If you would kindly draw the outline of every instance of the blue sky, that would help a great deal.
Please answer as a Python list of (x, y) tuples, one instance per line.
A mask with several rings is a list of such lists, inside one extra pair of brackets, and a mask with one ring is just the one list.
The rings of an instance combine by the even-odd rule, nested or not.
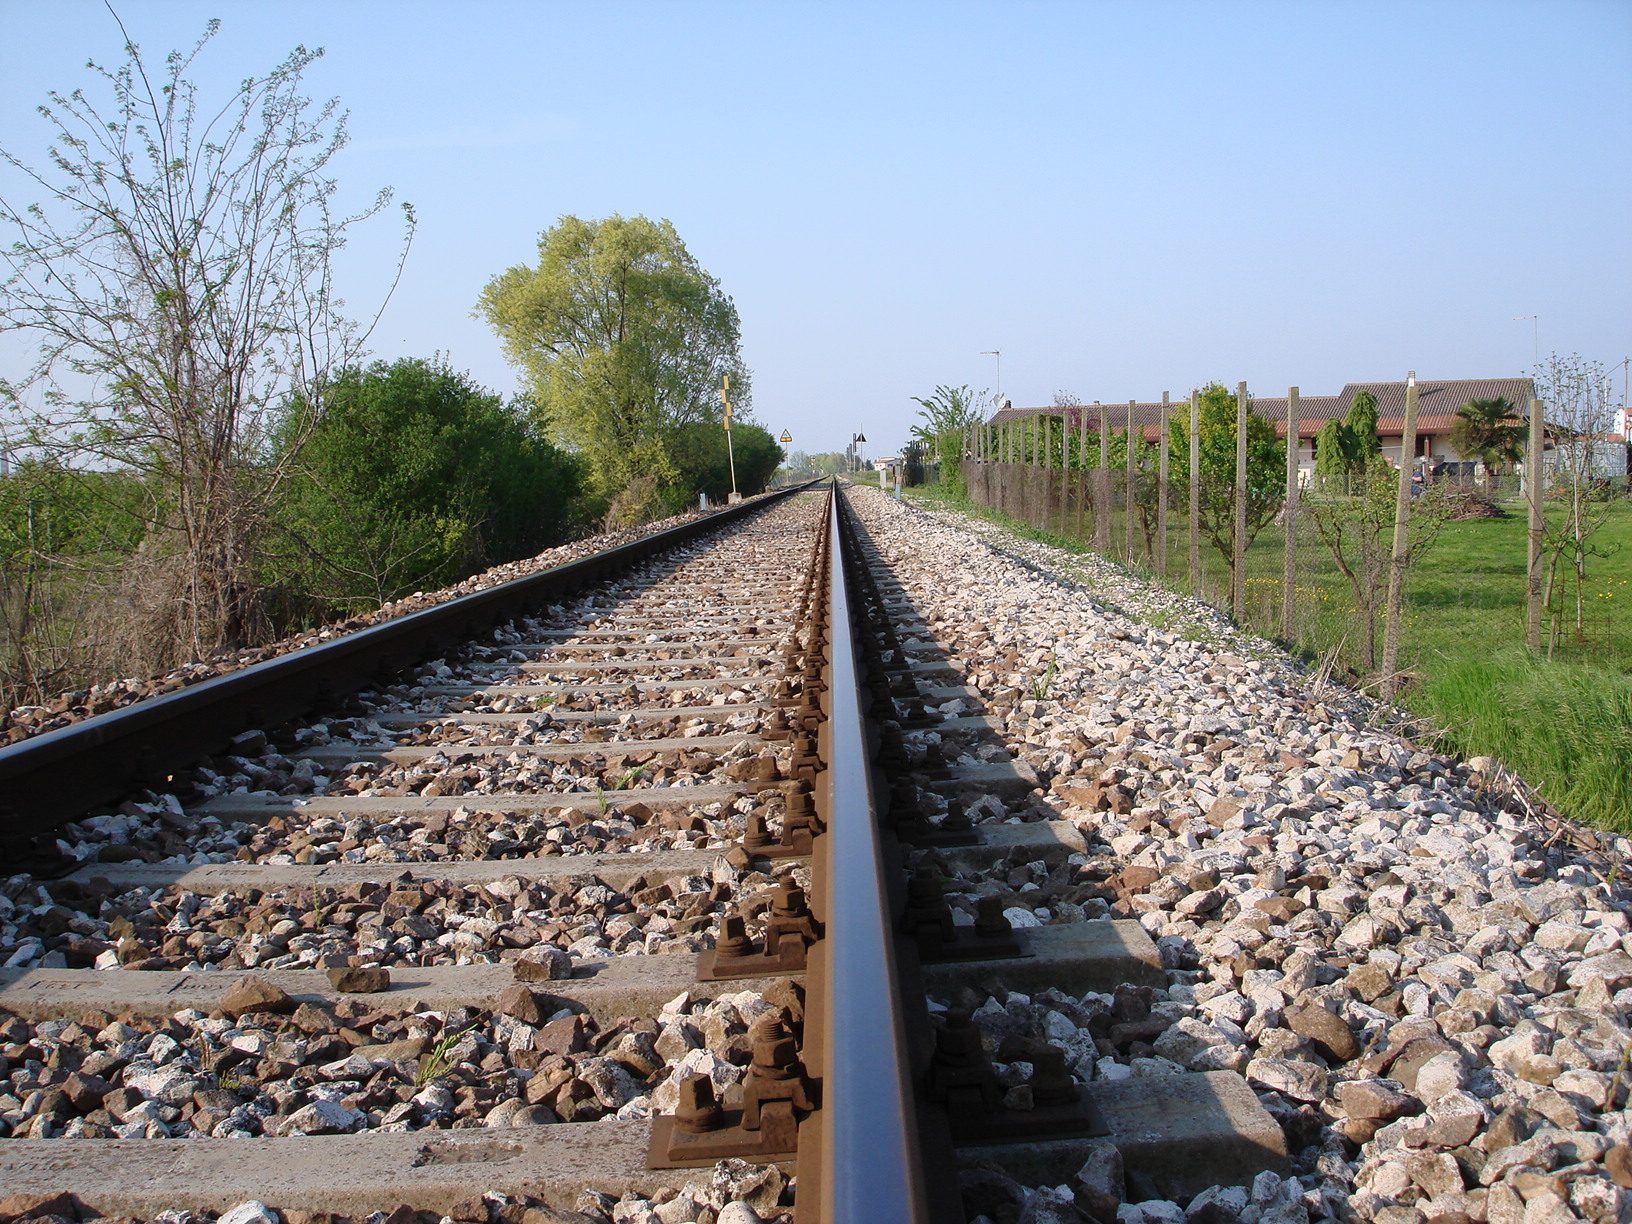
[[(757, 418), (805, 450), (839, 449), (859, 429), (878, 455), (902, 442), (921, 396), (942, 382), (992, 388), (1000, 349), (1003, 391), (1017, 404), (1049, 402), (1056, 389), (1112, 403), (1244, 378), (1260, 394), (1335, 392), (1348, 379), (1498, 377), (1529, 368), (1534, 313), (1541, 346), (1617, 364), (1632, 351), (1632, 10), (1627, 0), (1031, 4), (251, 3), (121, 0), (116, 8), (151, 57), (191, 43), (211, 15), (224, 22), (197, 75), (222, 84), (266, 70), (298, 42), (327, 48), (307, 83), (350, 108), (353, 142), (336, 167), (352, 200), (390, 184), (422, 221), (403, 282), (372, 340), (378, 357), (442, 353), (501, 391), (517, 385), (493, 337), (469, 312), (484, 282), (508, 266), (535, 258), (537, 233), (564, 213), (666, 216), (739, 305)], [(0, 0), (0, 142), (31, 156), (44, 139), (31, 110), (48, 91), (86, 84), (85, 59), (118, 60), (120, 36), (102, 5), (84, 0)], [(397, 222), (382, 217), (344, 253), (342, 286), (359, 314), (388, 279)]]

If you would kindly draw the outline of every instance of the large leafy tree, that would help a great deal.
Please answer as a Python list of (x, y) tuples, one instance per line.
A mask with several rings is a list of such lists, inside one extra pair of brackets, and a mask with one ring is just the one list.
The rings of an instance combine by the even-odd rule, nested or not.
[(279, 504), (285, 546), (271, 573), (283, 586), (317, 601), (317, 612), (375, 606), (415, 589), (446, 585), (486, 565), (529, 555), (561, 539), (571, 525), (571, 502), (578, 486), (577, 464), (540, 435), (527, 404), (507, 404), (440, 360), (405, 359), (344, 370), (327, 389), (322, 414), (314, 423), (308, 406), (297, 402), (283, 422), (283, 442), (306, 438), (296, 471)]
[(39, 346), (35, 365), (14, 383), (0, 383), (0, 404), (26, 420), (25, 442), (67, 464), (137, 473), (150, 493), (148, 535), (119, 578), (129, 639), (110, 648), (123, 668), (157, 669), (268, 630), (253, 572), (269, 509), (300, 446), (267, 463), (267, 445), (279, 406), (292, 394), (318, 404), (332, 371), (356, 358), (367, 334), (344, 317), (334, 292), (332, 258), (352, 224), (384, 208), (388, 192), (350, 216), (339, 208), (329, 164), (346, 142), (345, 116), (333, 100), (316, 105), (302, 93), (301, 74), (322, 53), (299, 47), (265, 76), (247, 78), (227, 98), (208, 98), (186, 74), (219, 25), (213, 21), (194, 49), (153, 65), (127, 40), (123, 64), (110, 70), (91, 64), (102, 99), (80, 90), (52, 95), (39, 110), (51, 134), (44, 164), (38, 169), (9, 147), (0, 154), (41, 197), (28, 205), (0, 198), (0, 224), (14, 239), (0, 255), (0, 332), (17, 331)]
[[(1199, 415), (1200, 493), (1198, 517), (1202, 533), (1228, 562), (1233, 564), (1233, 543), (1236, 465), (1236, 401), (1234, 393), (1216, 381), (1201, 390)], [(1274, 519), (1285, 499), (1285, 450), (1277, 440), (1273, 424), (1249, 408), (1247, 415), (1247, 545)], [(1188, 509), (1189, 439), (1188, 414), (1173, 414), (1170, 433), (1175, 471), (1170, 481), (1170, 494), (1182, 508)]]
[(717, 280), (699, 266), (669, 221), (617, 216), (587, 220), (567, 215), (539, 237), (537, 266), (514, 266), (488, 282), (476, 310), (494, 329), (511, 361), (518, 366), (554, 437), (585, 454), (599, 494), (610, 498), (637, 484), (658, 489), (689, 488), (682, 441), (686, 427), (719, 418), (721, 377), (730, 375), (732, 401), (739, 414), (749, 406), (749, 377), (740, 357), (738, 313)]

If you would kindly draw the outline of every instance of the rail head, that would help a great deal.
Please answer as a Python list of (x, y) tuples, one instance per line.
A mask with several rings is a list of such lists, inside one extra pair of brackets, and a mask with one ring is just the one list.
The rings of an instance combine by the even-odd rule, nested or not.
[(826, 1016), (827, 1049), (822, 1124), (823, 1220), (919, 1224), (929, 1218), (895, 949), (863, 711), (861, 666), (855, 648), (852, 615), (856, 610), (846, 581), (840, 495), (836, 490), (828, 511), (833, 553), (828, 610), (831, 631), (828, 753), (829, 923)]

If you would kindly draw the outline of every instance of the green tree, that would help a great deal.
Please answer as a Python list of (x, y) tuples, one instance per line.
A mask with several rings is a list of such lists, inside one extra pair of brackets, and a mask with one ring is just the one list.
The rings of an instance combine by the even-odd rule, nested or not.
[(1351, 471), (1349, 438), (1344, 422), (1333, 416), (1325, 421), (1316, 437), (1316, 475), (1325, 478), (1345, 478)]
[(1368, 389), (1363, 388), (1354, 395), (1344, 425), (1345, 451), (1349, 464), (1349, 475), (1363, 475), (1374, 467), (1376, 459), (1381, 456), (1382, 446), (1378, 431), (1378, 412), (1376, 396)]
[(911, 429), (912, 437), (925, 445), (928, 456), (940, 465), (941, 483), (961, 489), (959, 470), (966, 431), (981, 422), (983, 415), (982, 406), (990, 399), (987, 392), (976, 394), (966, 385), (954, 388), (943, 384), (937, 386), (929, 397), (912, 397), (919, 406), (923, 424), (914, 424)]
[(448, 585), (487, 565), (530, 555), (563, 538), (572, 524), (572, 502), (580, 483), (576, 462), (542, 437), (527, 403), (507, 404), (440, 360), (405, 359), (343, 370), (325, 393), (323, 411), (315, 422), (309, 405), (297, 401), (284, 420), (280, 441), (305, 440), (298, 467), (278, 507), (286, 547), (269, 575), (301, 598), (317, 601), (316, 611), (369, 609), (413, 590)]
[(1515, 405), (1504, 397), (1468, 400), (1456, 411), (1449, 437), (1452, 446), (1460, 455), (1477, 457), (1485, 466), (1485, 480), (1488, 491), (1493, 470), (1498, 464), (1515, 463), (1523, 457), (1524, 442), (1527, 436), (1527, 424), (1518, 416)]
[[(1216, 381), (1201, 390), (1199, 411), (1200, 489), (1198, 516), (1201, 532), (1232, 567), (1236, 468), (1236, 398), (1232, 392)], [(1263, 527), (1273, 521), (1285, 498), (1285, 452), (1271, 423), (1249, 407), (1247, 417), (1247, 527), (1245, 544), (1249, 546)], [(1170, 431), (1171, 495), (1180, 508), (1188, 513), (1189, 489), (1189, 414), (1174, 414)]]
[[(690, 490), (669, 509), (677, 512), (703, 492), (713, 502), (724, 503), (732, 489), (730, 459), (724, 430), (718, 424), (704, 423), (684, 427), (675, 452), (691, 481)], [(785, 453), (770, 432), (757, 424), (735, 421), (732, 430), (737, 492), (749, 497), (763, 491), (785, 457)]]
[(493, 327), (508, 356), (520, 370), (553, 438), (585, 454), (596, 492), (609, 499), (638, 486), (647, 500), (676, 488), (689, 491), (694, 476), (683, 469), (686, 427), (719, 420), (721, 377), (730, 375), (732, 401), (741, 422), (750, 402), (749, 375), (740, 358), (738, 313), (718, 282), (696, 263), (670, 222), (617, 216), (588, 221), (568, 214), (539, 237), (537, 266), (515, 266), (488, 282), (475, 311)]
[[(346, 142), (345, 116), (334, 100), (315, 105), (301, 90), (302, 73), (322, 53), (299, 47), (262, 78), (247, 77), (228, 98), (208, 98), (186, 74), (220, 24), (212, 21), (194, 49), (152, 66), (127, 39), (123, 64), (111, 70), (91, 65), (108, 99), (94, 102), (86, 92), (52, 93), (40, 112), (51, 129), (45, 168), (35, 169), (9, 148), (0, 154), (43, 199), (25, 207), (0, 198), (0, 223), (15, 239), (0, 255), (10, 269), (0, 285), (0, 332), (16, 330), (38, 345), (36, 363), (15, 385), (0, 382), (0, 401), (28, 419), (28, 443), (72, 465), (137, 473), (151, 494), (145, 546), (127, 560), (121, 579), (126, 638), (108, 642), (108, 656), (126, 673), (161, 669), (270, 630), (253, 573), (269, 510), (299, 444), (268, 464), (266, 447), (279, 405), (292, 394), (316, 402), (333, 370), (357, 358), (367, 334), (340, 314), (331, 261), (351, 225), (386, 206), (385, 191), (353, 216), (337, 208), (329, 164)], [(22, 408), (30, 389), (39, 408)]]

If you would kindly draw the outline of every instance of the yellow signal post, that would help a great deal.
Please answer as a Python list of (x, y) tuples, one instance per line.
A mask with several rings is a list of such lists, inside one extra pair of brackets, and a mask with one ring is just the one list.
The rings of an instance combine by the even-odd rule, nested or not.
[(735, 503), (741, 500), (737, 487), (734, 466), (734, 447), (731, 435), (731, 405), (729, 397), (729, 373), (722, 374), (722, 383), (720, 394), (724, 407), (723, 424), (727, 437), (728, 449), (728, 461), (730, 469), (731, 487), (730, 502)]

